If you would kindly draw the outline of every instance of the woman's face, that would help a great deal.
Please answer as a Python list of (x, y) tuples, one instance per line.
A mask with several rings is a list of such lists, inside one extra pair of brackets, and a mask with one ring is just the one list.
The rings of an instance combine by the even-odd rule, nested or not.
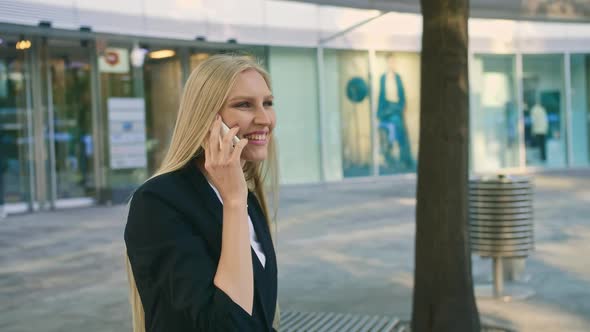
[(261, 161), (267, 159), (268, 145), (270, 138), (270, 134), (274, 128), (276, 119), (273, 104), (273, 96), (263, 77), (256, 70), (250, 69), (239, 74), (235, 83), (230, 92), (227, 100), (220, 113), (223, 120), (229, 128), (239, 126), (238, 138), (248, 138), (248, 143), (242, 152), (241, 159), (244, 161)]

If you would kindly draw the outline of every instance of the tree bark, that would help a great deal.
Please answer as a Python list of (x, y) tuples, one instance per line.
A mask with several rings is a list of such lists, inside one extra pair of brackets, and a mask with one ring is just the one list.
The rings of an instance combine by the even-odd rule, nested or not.
[(467, 61), (469, 0), (421, 0), (423, 19), (421, 70), (421, 94), (420, 139), (417, 193), (415, 262), (412, 326), (412, 332), (447, 332), (480, 331), (479, 316), (474, 297), (470, 251), (468, 237), (468, 207), (467, 203), (469, 122), (468, 99), (468, 72)]

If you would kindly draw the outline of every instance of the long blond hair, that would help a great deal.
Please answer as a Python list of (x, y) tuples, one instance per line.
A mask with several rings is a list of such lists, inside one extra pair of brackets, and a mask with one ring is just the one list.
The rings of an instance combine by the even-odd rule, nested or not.
[[(151, 178), (167, 173), (175, 171), (183, 167), (195, 157), (204, 158), (202, 145), (215, 118), (224, 105), (231, 89), (240, 73), (246, 70), (256, 70), (264, 79), (271, 90), (270, 75), (259, 65), (249, 57), (232, 55), (215, 55), (202, 62), (191, 74), (186, 82), (180, 104), (175, 126), (168, 151), (159, 169), (153, 174)], [(272, 230), (272, 224), (276, 217), (278, 202), (278, 179), (276, 145), (275, 139), (271, 133), (268, 149), (268, 158), (263, 162), (245, 162), (244, 171), (249, 188), (255, 193), (265, 214), (268, 226)], [(126, 254), (126, 263), (129, 285), (132, 314), (133, 332), (145, 332), (145, 320), (143, 306), (138, 292), (128, 256)], [(273, 214), (271, 216), (264, 186), (272, 193)], [(276, 226), (274, 234), (276, 239)]]

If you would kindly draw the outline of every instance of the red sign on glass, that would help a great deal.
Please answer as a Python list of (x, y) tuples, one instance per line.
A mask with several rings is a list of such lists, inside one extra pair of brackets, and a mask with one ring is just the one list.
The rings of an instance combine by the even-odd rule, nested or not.
[(119, 55), (117, 52), (109, 51), (105, 53), (105, 60), (108, 64), (113, 66), (118, 64), (119, 62)]

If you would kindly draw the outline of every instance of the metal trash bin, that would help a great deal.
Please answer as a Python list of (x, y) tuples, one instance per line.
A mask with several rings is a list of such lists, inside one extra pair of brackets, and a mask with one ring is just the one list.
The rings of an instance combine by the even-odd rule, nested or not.
[(484, 257), (491, 257), (493, 261), (493, 287), (490, 295), (497, 298), (503, 297), (507, 300), (517, 297), (524, 298), (532, 295), (530, 290), (514, 289), (516, 294), (509, 296), (505, 296), (504, 277), (502, 259), (507, 258), (526, 258), (534, 248), (533, 217), (533, 209), (532, 202), (533, 190), (530, 178), (501, 175), (469, 179), (469, 201), (470, 243), (472, 252)]

